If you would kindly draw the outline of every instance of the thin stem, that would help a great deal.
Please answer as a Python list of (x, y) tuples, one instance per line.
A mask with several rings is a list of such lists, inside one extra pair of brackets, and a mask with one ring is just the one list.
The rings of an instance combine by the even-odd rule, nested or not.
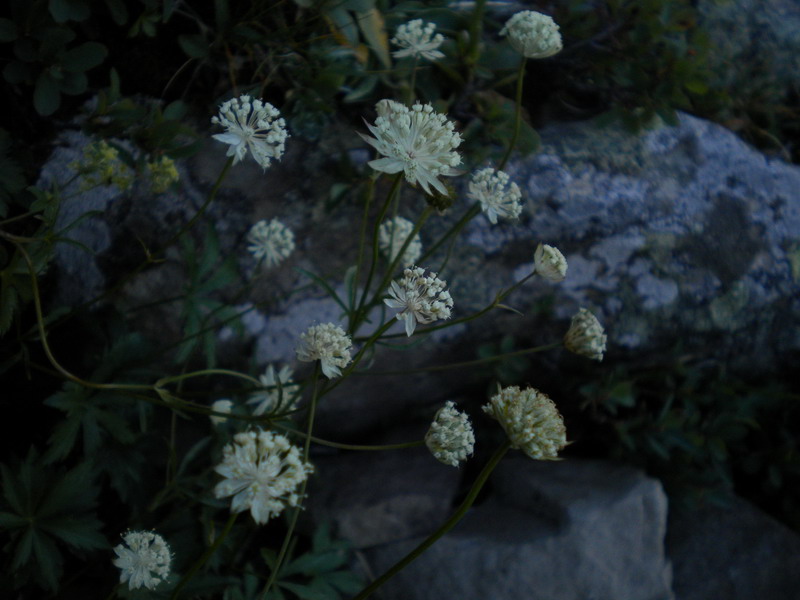
[(426, 258), (430, 256), (449, 238), (459, 233), (468, 222), (480, 212), (480, 207), (478, 202), (474, 203), (452, 227), (420, 257), (419, 262), (423, 262)]
[(355, 596), (352, 600), (364, 600), (385, 583), (412, 562), (450, 530), (460, 521), (472, 505), (494, 469), (506, 453), (510, 447), (510, 442), (506, 441), (495, 452), (484, 467), (473, 484), (465, 499), (455, 512), (433, 533), (413, 550)]
[[(316, 437), (317, 436), (310, 436), (311, 441), (316, 444), (344, 450), (361, 451), (371, 451), (394, 450), (403, 449), (421, 446), (425, 444), (425, 440), (417, 440), (410, 442), (381, 445), (359, 445), (335, 442)], [(285, 425), (277, 421), (274, 426), (299, 436), (308, 438), (307, 434)]]
[(418, 56), (415, 56), (412, 66), (412, 71), (410, 83), (409, 91), (406, 103), (409, 106), (411, 106), (413, 102), (415, 94), (416, 76), (417, 72), (418, 60)]
[[(350, 307), (353, 311), (349, 316), (351, 326), (355, 323), (355, 314), (357, 290), (363, 264), (363, 259), (369, 212), (374, 195), (375, 180), (370, 178), (368, 184), (364, 206), (364, 210), (360, 229), (359, 242), (356, 267), (351, 294), (349, 301)], [(353, 333), (352, 327), (349, 333)]]
[(527, 57), (523, 57), (520, 63), (517, 79), (517, 84), (515, 101), (516, 107), (514, 128), (511, 141), (505, 155), (496, 170), (503, 170), (512, 153), (517, 141), (519, 134), (521, 122), (521, 109), (523, 82), (525, 73), (525, 69), (527, 61)]
[(192, 566), (188, 572), (184, 576), (174, 590), (169, 600), (176, 600), (180, 592), (183, 588), (193, 577), (196, 573), (207, 561), (214, 553), (222, 543), (229, 533), (233, 526), (237, 518), (239, 513), (232, 512), (224, 529), (214, 542)]
[(162, 378), (156, 382), (156, 387), (162, 387), (166, 384), (180, 382), (190, 378), (199, 377), (207, 375), (226, 375), (243, 379), (248, 381), (259, 387), (262, 385), (260, 381), (248, 375), (235, 371), (224, 369), (219, 369), (215, 368), (191, 372), (176, 376)]

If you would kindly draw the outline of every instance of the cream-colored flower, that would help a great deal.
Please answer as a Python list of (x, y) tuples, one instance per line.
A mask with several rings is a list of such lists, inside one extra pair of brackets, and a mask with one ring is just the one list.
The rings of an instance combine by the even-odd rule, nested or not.
[(230, 146), (226, 154), (228, 156), (234, 156), (234, 164), (242, 160), (249, 150), (256, 162), (265, 169), (269, 166), (271, 159), (280, 159), (283, 154), (285, 142), (288, 136), (284, 119), (280, 118), (280, 112), (274, 106), (259, 99), (252, 100), (247, 94), (223, 102), (220, 106), (218, 116), (212, 117), (211, 122), (225, 128), (226, 132), (211, 137)]
[(320, 359), (321, 368), (324, 375), (330, 379), (341, 375), (341, 369), (347, 366), (351, 360), (351, 350), (352, 342), (350, 338), (342, 328), (331, 323), (326, 323), (310, 327), (308, 331), (302, 334), (296, 352), (298, 359), (305, 362), (312, 362)]
[(97, 186), (114, 185), (124, 191), (130, 188), (134, 179), (134, 171), (120, 159), (118, 150), (103, 140), (88, 144), (83, 150), (82, 160), (71, 163), (70, 167), (78, 172), (82, 177), (80, 188), (86, 190)]
[(483, 406), (483, 410), (498, 421), (505, 431), (513, 448), (522, 450), (529, 457), (539, 460), (556, 460), (559, 451), (567, 445), (566, 430), (563, 419), (552, 400), (546, 395), (532, 387), (522, 390), (517, 386), (510, 386), (501, 390), (490, 399), (490, 403)]
[(455, 168), (462, 162), (459, 154), (454, 150), (462, 141), (460, 135), (454, 131), (454, 125), (443, 115), (435, 112), (430, 104), (415, 104), (410, 108), (393, 100), (383, 99), (376, 104), (378, 116), (374, 125), (366, 125), (375, 138), (359, 133), (362, 138), (385, 157), (367, 163), (375, 170), (390, 174), (403, 172), (408, 183), (420, 185), (429, 195), (431, 186), (442, 195), (447, 195), (446, 187), (438, 180), (438, 176), (454, 176), (460, 174)]
[(535, 272), (547, 280), (554, 282), (559, 282), (565, 279), (568, 266), (565, 257), (557, 248), (540, 243), (537, 247), (534, 254)]
[(482, 209), (491, 223), (496, 225), (498, 217), (509, 219), (515, 219), (521, 214), (522, 208), (520, 203), (521, 193), (516, 183), (510, 181), (509, 175), (502, 171), (496, 171), (491, 168), (485, 168), (475, 172), (468, 188), (467, 197), (475, 201), (479, 201)]
[(118, 557), (112, 561), (115, 566), (121, 569), (120, 583), (128, 582), (129, 590), (141, 588), (155, 589), (160, 582), (166, 580), (170, 571), (171, 556), (169, 547), (163, 537), (151, 531), (129, 531), (123, 535), (124, 544), (119, 544), (113, 550)]
[(456, 467), (469, 456), (473, 453), (475, 438), (468, 416), (464, 413), (457, 410), (454, 402), (448, 401), (443, 408), (438, 410), (430, 427), (425, 437), (426, 445), (435, 458), (445, 464)]
[(236, 434), (232, 443), (223, 447), (223, 461), (214, 470), (225, 478), (214, 487), (214, 495), (218, 498), (232, 496), (231, 511), (238, 513), (249, 509), (256, 523), (264, 524), (272, 517), (279, 515), (287, 506), (296, 507), (301, 499), (298, 489), (313, 470), (313, 465), (303, 462), (300, 450), (284, 436), (270, 431), (257, 430)]
[(514, 49), (525, 57), (537, 59), (551, 56), (561, 51), (562, 47), (562, 40), (558, 26), (551, 17), (534, 11), (523, 11), (515, 14), (506, 23), (500, 34), (508, 37), (510, 43)]
[(258, 378), (265, 389), (252, 394), (247, 403), (257, 405), (253, 412), (256, 417), (266, 413), (270, 413), (277, 409), (284, 411), (293, 410), (296, 406), (297, 400), (296, 395), (301, 387), (293, 382), (293, 370), (287, 366), (283, 366), (277, 374), (273, 366), (269, 365), (264, 374)]
[[(229, 399), (220, 399), (212, 402), (211, 408), (214, 412), (230, 414), (234, 403)], [(228, 418), (216, 415), (210, 415), (210, 419), (213, 425), (218, 425), (227, 422)]]
[(404, 270), (404, 275), (399, 282), (393, 281), (389, 291), (391, 297), (383, 300), (387, 306), (400, 310), (396, 318), (404, 321), (407, 336), (412, 336), (416, 323), (427, 324), (439, 319), (449, 319), (453, 305), (453, 301), (449, 292), (445, 290), (446, 282), (438, 278), (436, 273), (430, 272), (427, 276), (424, 269), (419, 267), (412, 267)]
[(443, 53), (437, 50), (445, 40), (441, 34), (434, 34), (436, 27), (434, 23), (426, 23), (423, 27), (423, 21), (419, 18), (398, 26), (395, 37), (390, 41), (401, 48), (391, 54), (396, 58), (410, 57), (415, 58), (420, 57), (432, 61), (444, 57)]
[[(414, 224), (410, 221), (402, 217), (398, 216), (381, 224), (379, 230), (379, 247), (388, 258), (390, 262), (395, 260), (398, 253), (407, 239), (414, 229)], [(422, 245), (420, 239), (419, 234), (415, 234), (409, 243), (403, 255), (401, 262), (403, 266), (413, 265), (422, 253)]]
[(263, 262), (268, 269), (276, 266), (289, 257), (295, 248), (294, 235), (292, 231), (276, 218), (269, 221), (261, 220), (253, 225), (247, 235), (248, 250), (254, 257), (258, 263)]
[(571, 325), (564, 338), (564, 345), (571, 352), (588, 357), (595, 360), (601, 361), (606, 349), (607, 337), (602, 326), (594, 315), (588, 310), (580, 307), (579, 312), (572, 317)]

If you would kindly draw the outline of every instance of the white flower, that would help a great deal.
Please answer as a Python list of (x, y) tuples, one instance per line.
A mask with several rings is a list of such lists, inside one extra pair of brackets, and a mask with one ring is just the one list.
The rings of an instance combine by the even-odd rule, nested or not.
[(215, 486), (214, 495), (218, 498), (232, 496), (231, 511), (238, 513), (249, 509), (256, 523), (264, 525), (271, 517), (279, 515), (287, 506), (296, 507), (301, 498), (298, 492), (299, 487), (313, 470), (313, 466), (302, 461), (300, 450), (284, 436), (268, 431), (259, 430), (235, 434), (233, 443), (224, 446), (222, 463), (215, 467), (215, 471), (226, 478)]
[(470, 455), (472, 454), (475, 441), (473, 430), (468, 417), (465, 413), (458, 411), (452, 401), (448, 401), (436, 414), (430, 428), (425, 437), (426, 445), (436, 459), (445, 464), (456, 467)]
[(327, 323), (313, 326), (300, 336), (300, 342), (296, 350), (296, 354), (299, 360), (306, 362), (320, 361), (323, 374), (330, 379), (341, 375), (341, 369), (347, 366), (351, 360), (350, 350), (352, 341), (342, 328), (331, 323)]
[(416, 267), (404, 269), (404, 275), (400, 282), (392, 281), (389, 292), (391, 296), (383, 301), (390, 308), (401, 309), (396, 318), (405, 322), (405, 328), (407, 336), (411, 336), (417, 323), (426, 324), (438, 319), (449, 319), (453, 305), (453, 301), (449, 292), (445, 290), (446, 282), (439, 279), (436, 273), (431, 272), (426, 277), (424, 268)]
[(564, 338), (564, 345), (571, 352), (601, 361), (606, 348), (607, 337), (602, 326), (594, 315), (585, 308), (581, 308), (572, 318), (571, 325)]
[(441, 34), (434, 34), (436, 26), (434, 23), (425, 23), (424, 28), (422, 19), (417, 19), (401, 25), (397, 29), (395, 37), (390, 40), (402, 49), (395, 51), (391, 54), (396, 58), (411, 57), (415, 58), (421, 57), (432, 61), (444, 57), (443, 53), (437, 50), (445, 40)]
[(562, 41), (558, 26), (551, 17), (534, 11), (522, 11), (512, 16), (501, 31), (500, 35), (507, 35), (510, 43), (515, 50), (527, 58), (546, 58), (559, 52), (562, 48)]
[[(402, 217), (398, 216), (381, 224), (379, 230), (379, 247), (388, 257), (390, 262), (394, 260), (408, 237), (414, 229), (414, 224), (410, 221)], [(401, 261), (403, 266), (413, 265), (422, 253), (422, 246), (418, 233), (411, 240), (404, 253)]]
[(265, 265), (269, 268), (276, 266), (290, 255), (295, 248), (294, 235), (292, 231), (277, 219), (273, 219), (268, 222), (264, 220), (259, 221), (253, 225), (247, 235), (248, 249), (258, 262), (264, 261)]
[(529, 457), (540, 460), (556, 460), (558, 452), (567, 445), (566, 430), (563, 420), (555, 405), (549, 397), (536, 389), (530, 388), (522, 390), (515, 385), (501, 390), (490, 399), (490, 403), (482, 407), (485, 412), (500, 422), (510, 441), (512, 448), (520, 449)]
[(112, 562), (117, 567), (121, 569), (120, 580), (121, 584), (128, 581), (129, 589), (137, 589), (143, 586), (149, 589), (155, 589), (160, 582), (166, 580), (170, 571), (171, 556), (169, 547), (163, 538), (154, 532), (148, 531), (130, 531), (123, 535), (124, 544), (119, 544), (113, 549), (117, 556)]
[(252, 394), (247, 404), (258, 404), (252, 414), (258, 416), (279, 409), (285, 411), (294, 409), (296, 405), (296, 395), (300, 386), (293, 383), (293, 370), (287, 366), (283, 366), (276, 374), (274, 367), (269, 364), (265, 373), (258, 378), (265, 389)]
[(550, 281), (557, 282), (561, 281), (565, 278), (568, 266), (564, 256), (557, 248), (540, 243), (537, 247), (534, 254), (535, 272), (544, 278)]
[(498, 216), (509, 220), (516, 218), (521, 214), (522, 208), (520, 203), (521, 193), (516, 183), (510, 181), (508, 175), (502, 171), (496, 171), (491, 168), (485, 168), (475, 172), (468, 188), (467, 198), (480, 202), (483, 211), (492, 224), (496, 224)]
[(386, 99), (377, 102), (376, 109), (378, 116), (374, 125), (366, 124), (374, 138), (358, 133), (362, 138), (386, 158), (377, 159), (367, 163), (375, 170), (390, 174), (404, 172), (406, 180), (412, 184), (418, 183), (429, 195), (431, 186), (442, 195), (447, 195), (446, 187), (436, 178), (440, 176), (454, 176), (460, 174), (455, 168), (461, 163), (461, 157), (454, 150), (462, 141), (460, 135), (454, 131), (454, 125), (442, 114), (436, 113), (430, 104), (414, 104), (410, 109), (401, 103)]
[[(230, 414), (231, 410), (233, 406), (233, 402), (229, 399), (220, 399), (213, 402), (210, 408), (215, 412)], [(227, 422), (228, 418), (215, 415), (210, 415), (211, 424), (218, 425)]]
[(211, 122), (226, 128), (226, 133), (213, 135), (214, 139), (230, 145), (226, 155), (234, 157), (234, 164), (242, 160), (249, 150), (257, 163), (265, 169), (270, 165), (270, 159), (279, 159), (283, 155), (285, 140), (289, 137), (283, 120), (275, 107), (258, 99), (252, 100), (248, 95), (243, 95), (238, 98), (233, 98), (222, 103), (219, 109), (219, 115), (212, 117)]

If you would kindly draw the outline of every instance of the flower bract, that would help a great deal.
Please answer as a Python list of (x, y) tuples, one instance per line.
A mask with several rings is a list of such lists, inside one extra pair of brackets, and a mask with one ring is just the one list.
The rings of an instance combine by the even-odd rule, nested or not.
[[(414, 224), (410, 221), (402, 217), (397, 216), (381, 224), (379, 230), (379, 247), (388, 257), (389, 261), (394, 261), (398, 253), (407, 239), (414, 229)], [(420, 256), (422, 252), (422, 245), (418, 233), (411, 240), (405, 250), (401, 262), (403, 266), (413, 265)]]
[(419, 57), (433, 61), (445, 56), (438, 49), (444, 41), (444, 37), (440, 34), (434, 34), (436, 26), (434, 23), (425, 23), (420, 19), (415, 19), (399, 26), (396, 31), (395, 37), (391, 39), (392, 43), (401, 48), (391, 54), (396, 58), (410, 57), (415, 58)]
[(506, 36), (514, 49), (525, 57), (537, 59), (549, 57), (559, 52), (563, 47), (559, 27), (550, 16), (534, 11), (521, 11), (511, 17), (499, 34)]
[(155, 589), (160, 582), (166, 580), (170, 571), (171, 556), (169, 547), (164, 538), (152, 531), (129, 531), (123, 535), (124, 544), (117, 545), (113, 550), (117, 556), (112, 562), (115, 566), (121, 569), (120, 580), (121, 584), (127, 581), (130, 590), (141, 588)]
[(225, 478), (214, 487), (214, 495), (218, 498), (232, 496), (231, 511), (238, 512), (249, 510), (256, 523), (264, 524), (272, 517), (279, 515), (287, 506), (296, 507), (301, 499), (298, 489), (313, 470), (312, 465), (303, 462), (300, 450), (284, 436), (270, 431), (257, 430), (236, 434), (232, 443), (223, 447), (223, 461), (214, 470)]
[(432, 423), (425, 437), (426, 445), (436, 459), (445, 464), (456, 467), (469, 456), (473, 453), (475, 438), (468, 416), (464, 413), (457, 410), (454, 402), (448, 401), (436, 414)]
[(341, 375), (341, 369), (347, 366), (351, 360), (350, 349), (352, 345), (352, 341), (342, 328), (331, 323), (327, 323), (313, 326), (300, 336), (300, 340), (296, 352), (298, 359), (305, 362), (312, 362), (319, 359), (323, 374), (330, 379)]
[(376, 104), (378, 116), (374, 125), (366, 124), (374, 138), (359, 133), (364, 140), (371, 145), (384, 157), (367, 163), (375, 170), (390, 174), (403, 172), (407, 181), (412, 184), (419, 184), (429, 195), (432, 188), (443, 195), (448, 195), (445, 186), (438, 180), (438, 176), (452, 176), (460, 174), (455, 168), (462, 161), (455, 149), (462, 141), (460, 135), (454, 131), (454, 126), (444, 115), (435, 112), (430, 104), (415, 104), (410, 108), (393, 100), (383, 99)]
[(521, 214), (522, 208), (520, 203), (521, 193), (516, 183), (510, 181), (509, 175), (502, 171), (497, 171), (491, 168), (485, 168), (475, 172), (469, 185), (467, 195), (470, 199), (480, 202), (482, 210), (492, 224), (496, 224), (498, 217), (509, 219), (515, 219)]
[(453, 305), (453, 301), (449, 292), (445, 290), (446, 282), (438, 278), (436, 273), (431, 272), (427, 274), (423, 268), (417, 267), (404, 269), (404, 275), (399, 282), (393, 280), (389, 292), (391, 297), (383, 300), (387, 306), (401, 310), (395, 317), (399, 320), (404, 321), (407, 337), (412, 335), (417, 323), (426, 324), (439, 319), (449, 319)]
[(225, 128), (225, 133), (213, 135), (213, 138), (230, 146), (226, 155), (234, 157), (234, 165), (242, 160), (250, 152), (254, 160), (264, 169), (268, 168), (271, 159), (280, 159), (283, 154), (285, 141), (289, 137), (284, 120), (277, 109), (272, 105), (259, 99), (252, 100), (247, 94), (223, 102), (220, 106), (218, 116), (212, 117), (211, 122)]
[(570, 327), (564, 338), (564, 346), (571, 352), (596, 360), (601, 361), (606, 349), (607, 337), (602, 326), (596, 317), (588, 309), (581, 308), (572, 318)]
[(261, 220), (253, 225), (247, 235), (248, 250), (254, 257), (258, 263), (263, 262), (266, 267), (271, 268), (276, 266), (291, 255), (295, 248), (294, 235), (290, 229), (277, 219), (272, 219), (271, 221)]
[(265, 389), (252, 394), (247, 403), (256, 405), (252, 415), (258, 416), (278, 410), (287, 411), (294, 409), (296, 405), (296, 395), (300, 387), (292, 381), (293, 370), (287, 366), (283, 366), (277, 373), (273, 365), (269, 365), (264, 374), (258, 378)]
[[(220, 399), (212, 402), (211, 408), (214, 412), (230, 414), (234, 403), (229, 399)], [(225, 423), (228, 419), (224, 417), (216, 415), (210, 415), (211, 424), (218, 425)]]
[(557, 248), (539, 243), (535, 251), (534, 256), (535, 272), (545, 279), (553, 282), (557, 282), (561, 281), (565, 278), (568, 266), (565, 257)]

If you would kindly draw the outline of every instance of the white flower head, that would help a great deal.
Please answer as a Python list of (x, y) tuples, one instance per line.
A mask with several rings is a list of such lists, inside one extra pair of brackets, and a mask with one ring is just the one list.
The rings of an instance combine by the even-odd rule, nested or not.
[(596, 360), (601, 361), (606, 349), (607, 337), (602, 326), (596, 317), (588, 309), (582, 308), (572, 317), (571, 325), (564, 338), (564, 345), (571, 352)]
[(256, 523), (264, 524), (272, 517), (279, 515), (287, 506), (296, 507), (301, 499), (298, 489), (312, 471), (314, 466), (303, 462), (300, 450), (284, 436), (270, 431), (257, 430), (236, 434), (232, 443), (223, 447), (223, 460), (214, 470), (225, 478), (214, 487), (214, 495), (218, 498), (233, 496), (230, 510), (236, 513), (249, 510)]
[(469, 456), (473, 453), (475, 439), (472, 427), (468, 417), (465, 413), (458, 411), (453, 401), (448, 401), (436, 414), (432, 423), (425, 437), (426, 445), (435, 458), (445, 464), (456, 467)]
[[(229, 399), (220, 399), (212, 402), (211, 408), (214, 412), (230, 414), (234, 403)], [(214, 415), (210, 415), (210, 419), (213, 425), (219, 425), (226, 422), (229, 420), (225, 417)]]
[[(394, 261), (403, 245), (408, 237), (412, 232), (414, 228), (414, 224), (410, 221), (402, 217), (397, 216), (381, 224), (379, 230), (379, 248), (388, 256), (389, 262)], [(420, 234), (416, 234), (409, 243), (403, 255), (401, 262), (403, 266), (413, 265), (422, 253), (422, 246), (419, 235)]]
[(257, 416), (277, 410), (288, 411), (295, 408), (297, 402), (296, 395), (300, 387), (292, 381), (293, 370), (287, 366), (283, 366), (277, 374), (273, 365), (269, 365), (264, 374), (258, 378), (265, 389), (252, 394), (247, 403), (257, 405), (252, 414)]
[(508, 36), (509, 42), (516, 51), (528, 58), (546, 58), (560, 52), (562, 48), (562, 39), (559, 31), (559, 27), (551, 17), (535, 11), (521, 11), (511, 17), (500, 32), (500, 35)]
[(295, 248), (294, 235), (292, 231), (276, 218), (270, 221), (262, 220), (253, 225), (247, 235), (248, 250), (254, 257), (258, 263), (263, 262), (268, 269), (274, 267), (290, 256)]
[(520, 190), (516, 183), (510, 181), (509, 175), (502, 171), (497, 171), (491, 168), (485, 168), (475, 172), (468, 188), (467, 198), (480, 202), (482, 210), (492, 224), (497, 224), (497, 218), (513, 219), (518, 218), (522, 211)]
[(424, 24), (421, 19), (415, 19), (399, 26), (396, 31), (395, 37), (391, 39), (392, 43), (402, 49), (393, 52), (392, 55), (396, 58), (410, 57), (415, 58), (419, 57), (433, 61), (445, 56), (438, 49), (444, 41), (444, 37), (440, 34), (434, 34), (437, 25), (431, 22)]
[(535, 272), (545, 279), (554, 282), (559, 282), (565, 279), (568, 266), (565, 257), (557, 248), (540, 243), (535, 250), (534, 256)]
[(445, 290), (446, 282), (438, 278), (436, 273), (430, 272), (426, 275), (425, 269), (418, 267), (412, 267), (404, 270), (404, 275), (399, 282), (392, 281), (389, 292), (391, 297), (383, 300), (387, 306), (400, 310), (396, 318), (404, 321), (406, 334), (410, 337), (413, 333), (417, 323), (425, 324), (430, 323), (438, 319), (446, 319), (450, 317), (453, 306), (453, 300), (449, 292)]
[(435, 112), (430, 104), (415, 104), (410, 108), (393, 100), (383, 99), (375, 105), (378, 116), (374, 125), (366, 125), (375, 138), (359, 133), (362, 138), (385, 157), (367, 163), (375, 170), (390, 174), (403, 172), (407, 181), (413, 185), (419, 183), (426, 193), (431, 194), (430, 186), (443, 195), (447, 194), (446, 187), (438, 180), (438, 176), (454, 176), (460, 173), (455, 168), (461, 163), (461, 158), (454, 149), (459, 146), (462, 140), (459, 134), (454, 131), (454, 125), (442, 114)]
[(552, 401), (547, 395), (533, 388), (522, 390), (517, 386), (510, 386), (501, 390), (491, 398), (489, 403), (481, 408), (499, 422), (509, 438), (512, 448), (519, 449), (531, 458), (539, 460), (557, 460), (559, 451), (567, 445), (566, 436), (566, 429), (561, 415)]
[(115, 566), (121, 569), (120, 583), (128, 582), (129, 589), (133, 590), (142, 587), (149, 589), (155, 589), (160, 582), (166, 580), (170, 571), (171, 555), (169, 547), (164, 538), (152, 531), (128, 531), (122, 537), (125, 544), (119, 544), (113, 549), (117, 557), (112, 561)]
[(274, 106), (259, 99), (252, 100), (247, 94), (223, 102), (220, 106), (218, 116), (212, 117), (211, 122), (225, 128), (226, 132), (211, 137), (230, 146), (226, 155), (235, 157), (234, 164), (242, 160), (249, 150), (256, 162), (265, 170), (270, 164), (270, 159), (280, 159), (283, 154), (285, 141), (289, 137), (284, 119), (280, 118), (280, 113)]
[(347, 366), (351, 360), (351, 350), (352, 342), (350, 338), (342, 328), (332, 323), (326, 323), (313, 326), (300, 336), (300, 341), (296, 350), (296, 354), (299, 360), (306, 362), (320, 361), (323, 374), (330, 379), (341, 375), (341, 369)]

